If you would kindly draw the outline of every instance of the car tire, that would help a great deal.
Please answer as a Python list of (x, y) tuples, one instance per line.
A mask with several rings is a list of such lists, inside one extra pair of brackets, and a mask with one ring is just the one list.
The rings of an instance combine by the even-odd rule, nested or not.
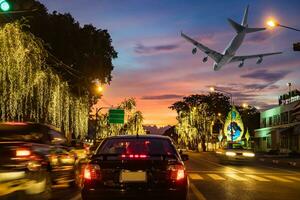
[[(24, 199), (33, 200), (47, 200), (51, 199), (52, 195), (52, 184), (51, 177), (49, 172), (45, 171), (44, 173), (43, 171), (43, 177), (40, 178), (39, 182), (35, 185), (29, 188), (26, 192), (26, 198)], [(44, 187), (44, 188), (42, 192), (37, 194), (33, 194), (38, 187)]]

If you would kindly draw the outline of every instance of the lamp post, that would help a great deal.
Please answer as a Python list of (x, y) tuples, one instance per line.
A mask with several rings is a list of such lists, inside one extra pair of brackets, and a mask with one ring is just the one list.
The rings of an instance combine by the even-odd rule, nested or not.
[(299, 29), (292, 27), (284, 25), (281, 24), (276, 21), (276, 20), (271, 19), (267, 21), (267, 25), (272, 28), (276, 27), (280, 27), (296, 31), (300, 32), (300, 29)]
[(231, 108), (230, 113), (231, 118), (230, 119), (230, 126), (231, 140), (233, 143), (233, 137), (232, 122), (233, 121), (232, 117), (233, 101), (232, 93), (213, 87), (210, 87), (210, 91), (213, 92), (217, 91), (218, 92), (219, 92), (229, 95), (230, 99), (230, 104)]
[[(95, 127), (95, 138), (98, 131), (99, 126), (98, 125), (98, 116), (99, 112), (105, 107), (98, 107), (100, 108), (96, 108), (95, 119), (95, 124), (96, 122)], [(102, 94), (104, 89), (102, 85), (97, 85), (96, 88), (96, 93), (98, 93), (101, 99)]]
[[(300, 32), (300, 29), (299, 29), (292, 27), (284, 25), (283, 25), (279, 23), (275, 20), (273, 19), (269, 19), (266, 23), (268, 27), (272, 28), (279, 27), (284, 28), (295, 31)], [(294, 51), (300, 51), (300, 42), (297, 42), (293, 44), (293, 47)]]

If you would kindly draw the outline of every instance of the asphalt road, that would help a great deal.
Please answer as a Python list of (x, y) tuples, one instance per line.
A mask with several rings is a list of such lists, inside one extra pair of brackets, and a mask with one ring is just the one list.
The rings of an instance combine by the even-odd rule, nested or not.
[(269, 200), (269, 199), (276, 200), (300, 200), (300, 172), (289, 168), (283, 169), (270, 166), (265, 166), (258, 163), (239, 165), (221, 165), (212, 153), (189, 153), (190, 159), (186, 164), (190, 180), (190, 200), (219, 200)]
[[(213, 153), (188, 153), (190, 158), (186, 163), (187, 170), (189, 175), (190, 185), (189, 200), (253, 200), (300, 200), (300, 171), (290, 168), (278, 168), (276, 167), (263, 165), (258, 162), (253, 164), (233, 165), (221, 165)], [(62, 199), (67, 200), (79, 200), (81, 199), (79, 191), (70, 188), (58, 187), (54, 189), (54, 200)]]

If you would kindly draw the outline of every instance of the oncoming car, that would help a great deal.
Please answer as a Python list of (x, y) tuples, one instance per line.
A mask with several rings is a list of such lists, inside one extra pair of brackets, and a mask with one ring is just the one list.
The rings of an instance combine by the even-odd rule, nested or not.
[(97, 199), (101, 200), (106, 199), (163, 199), (186, 200), (188, 191), (188, 179), (183, 161), (188, 159), (187, 155), (180, 156), (176, 150), (169, 137), (159, 136), (148, 135), (144, 136), (117, 136), (108, 138), (103, 141), (93, 155), (89, 164), (84, 168), (83, 175), (84, 181), (81, 194), (83, 200), (92, 199)]
[(243, 162), (250, 162), (254, 160), (255, 158), (255, 153), (250, 149), (246, 149), (240, 145), (239, 144), (229, 143), (224, 147), (216, 150), (216, 154), (219, 158), (221, 163), (232, 162), (230, 163)]

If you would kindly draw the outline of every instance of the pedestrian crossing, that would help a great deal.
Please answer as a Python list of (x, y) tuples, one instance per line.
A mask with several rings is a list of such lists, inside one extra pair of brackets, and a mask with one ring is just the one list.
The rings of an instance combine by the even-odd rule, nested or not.
[(269, 182), (273, 182), (275, 181), (283, 183), (288, 183), (299, 182), (300, 185), (300, 175), (297, 177), (293, 175), (285, 175), (275, 174), (277, 175), (271, 174), (253, 174), (233, 173), (217, 173), (219, 174), (211, 173), (198, 173), (192, 172), (187, 174), (190, 180), (195, 181), (212, 181), (210, 180), (217, 181), (224, 181), (228, 180), (243, 181), (250, 181)]

